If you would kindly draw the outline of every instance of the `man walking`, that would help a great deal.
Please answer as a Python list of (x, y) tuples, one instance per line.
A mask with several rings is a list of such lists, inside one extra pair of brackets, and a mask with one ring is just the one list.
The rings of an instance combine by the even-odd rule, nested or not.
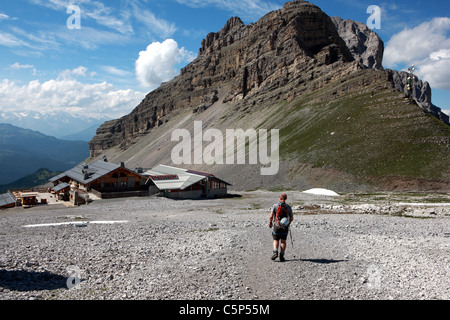
[(284, 256), (286, 248), (286, 241), (289, 231), (289, 226), (293, 219), (293, 215), (291, 207), (286, 203), (287, 197), (286, 193), (282, 193), (279, 198), (279, 202), (273, 206), (270, 217), (269, 226), (271, 229), (273, 225), (272, 233), (273, 239), (273, 254), (271, 258), (274, 261), (278, 256), (278, 248), (280, 245), (280, 261), (284, 263), (285, 259)]

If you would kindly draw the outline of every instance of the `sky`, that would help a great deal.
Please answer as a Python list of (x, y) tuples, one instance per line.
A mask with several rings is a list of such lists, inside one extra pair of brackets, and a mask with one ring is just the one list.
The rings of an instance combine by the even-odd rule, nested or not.
[[(147, 93), (179, 74), (179, 70), (197, 57), (201, 42), (209, 32), (218, 32), (230, 17), (239, 16), (245, 24), (254, 22), (270, 11), (280, 9), (286, 1), (271, 0), (51, 0), (0, 0), (0, 112), (31, 112), (52, 113), (63, 112), (97, 118), (117, 118), (128, 113), (141, 102)], [(311, 0), (331, 17), (336, 16), (366, 23), (381, 37), (385, 45), (383, 67), (398, 70), (405, 70), (413, 63), (416, 67), (415, 75), (431, 84), (433, 103), (450, 115), (450, 4), (445, 1), (427, 0), (377, 1), (337, 0), (333, 1)], [(367, 10), (373, 4), (380, 8), (380, 16), (374, 16)]]

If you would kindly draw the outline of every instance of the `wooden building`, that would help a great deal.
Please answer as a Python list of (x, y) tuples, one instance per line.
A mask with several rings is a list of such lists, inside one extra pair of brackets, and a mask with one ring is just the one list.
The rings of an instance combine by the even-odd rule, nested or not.
[(231, 185), (227, 182), (218, 178), (212, 174), (198, 171), (183, 169), (164, 165), (160, 165), (145, 172), (144, 175), (148, 177), (147, 184), (149, 186), (150, 194), (160, 192), (164, 192), (165, 196), (176, 199), (190, 199), (213, 198), (223, 197), (227, 195), (227, 187)]
[(20, 192), (19, 196), (17, 198), (20, 200), (22, 207), (27, 208), (25, 207), (30, 207), (38, 204), (38, 202), (37, 198), (39, 194), (38, 192)]
[(15, 196), (12, 192), (8, 191), (8, 192), (4, 194), (0, 194), (0, 209), (2, 209), (11, 208), (16, 206), (16, 202), (17, 200)]
[(52, 188), (51, 192), (55, 195), (58, 200), (63, 200), (68, 201), (70, 196), (70, 184), (65, 182), (61, 182), (63, 183), (60, 183), (56, 186)]
[(55, 189), (61, 184), (66, 187), (65, 183), (69, 185), (72, 191), (76, 190), (80, 194), (90, 192), (101, 198), (107, 198), (133, 196), (148, 195), (148, 188), (145, 186), (146, 178), (140, 174), (130, 169), (126, 168), (123, 162), (120, 165), (104, 161), (97, 161), (90, 164), (81, 164), (49, 180), (54, 184)]

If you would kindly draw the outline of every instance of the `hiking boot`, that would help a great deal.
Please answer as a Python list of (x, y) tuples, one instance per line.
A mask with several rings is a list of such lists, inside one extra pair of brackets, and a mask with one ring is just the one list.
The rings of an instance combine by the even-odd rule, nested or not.
[(280, 253), (280, 262), (284, 262), (285, 261), (284, 254), (285, 253)]
[(275, 260), (278, 256), (278, 251), (275, 251), (274, 249), (273, 254), (271, 258), (271, 260)]

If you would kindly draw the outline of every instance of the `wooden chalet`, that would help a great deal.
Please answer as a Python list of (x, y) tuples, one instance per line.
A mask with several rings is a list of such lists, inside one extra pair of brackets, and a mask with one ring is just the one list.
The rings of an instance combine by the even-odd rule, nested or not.
[(62, 190), (70, 187), (70, 194), (71, 200), (84, 192), (90, 192), (101, 198), (112, 198), (132, 196), (148, 195), (148, 188), (145, 186), (146, 178), (140, 174), (132, 170), (125, 167), (124, 163), (116, 164), (105, 161), (98, 161), (88, 164), (81, 164), (49, 180), (54, 184), (53, 190)]
[(227, 196), (227, 187), (231, 185), (227, 182), (218, 178), (212, 174), (198, 171), (182, 169), (164, 165), (159, 165), (147, 171), (143, 174), (148, 177), (147, 182), (150, 194), (160, 192), (164, 192), (165, 196), (176, 199), (188, 199), (215, 198)]

